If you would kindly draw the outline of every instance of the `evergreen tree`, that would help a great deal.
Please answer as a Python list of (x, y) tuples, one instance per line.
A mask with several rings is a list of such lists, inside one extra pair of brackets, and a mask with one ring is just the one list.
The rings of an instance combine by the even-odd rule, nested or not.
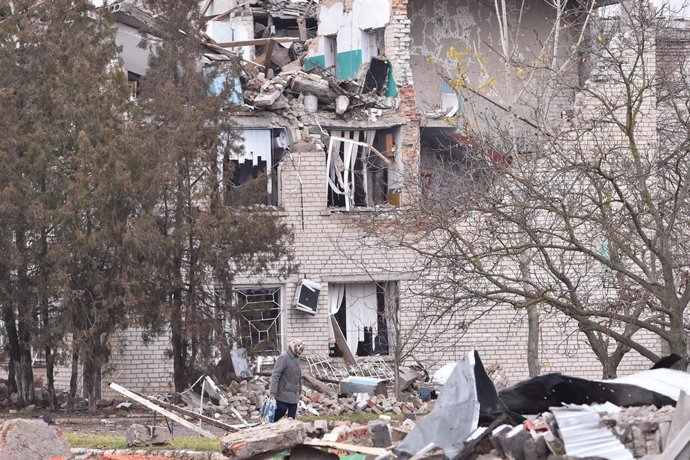
[(10, 350), (11, 372), (22, 401), (27, 404), (33, 401), (32, 349), (45, 352), (48, 386), (54, 403), (53, 368), (56, 350), (69, 339), (84, 365), (84, 381), (91, 409), (95, 409), (101, 367), (109, 355), (108, 338), (113, 331), (126, 325), (128, 295), (138, 285), (132, 282), (130, 259), (134, 249), (127, 239), (128, 220), (133, 214), (135, 200), (132, 195), (138, 166), (124, 138), (128, 95), (125, 78), (117, 63), (117, 53), (111, 21), (83, 0), (56, 0), (49, 2), (14, 2), (0, 25), (0, 91), (5, 102), (0, 118), (5, 134), (0, 140), (0, 248), (6, 256), (0, 265), (0, 299)]
[(218, 352), (227, 357), (231, 344), (226, 338), (222, 319), (235, 273), (240, 271), (261, 273), (273, 266), (280, 274), (290, 269), (290, 229), (271, 213), (231, 208), (222, 202), (223, 181), (230, 179), (218, 175), (217, 160), (222, 151), (233, 148), (231, 125), (232, 109), (229, 102), (229, 88), (216, 95), (211, 90), (211, 84), (219, 70), (205, 66), (201, 35), (203, 28), (198, 2), (191, 0), (161, 0), (148, 2), (147, 6), (161, 22), (161, 41), (150, 61), (147, 73), (142, 80), (137, 116), (140, 125), (138, 150), (151, 162), (149, 168), (151, 191), (146, 216), (139, 224), (140, 237), (147, 242), (151, 294), (163, 307), (146, 318), (150, 327), (170, 325), (175, 388), (180, 392), (190, 380), (194, 371), (211, 365)]

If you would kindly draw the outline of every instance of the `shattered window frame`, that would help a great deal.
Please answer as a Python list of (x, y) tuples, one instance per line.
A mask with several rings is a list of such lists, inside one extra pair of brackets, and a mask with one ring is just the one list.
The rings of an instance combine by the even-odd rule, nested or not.
[(283, 286), (277, 285), (247, 285), (233, 287), (232, 306), (229, 317), (228, 331), (236, 344), (241, 348), (245, 348), (249, 355), (277, 356), (282, 352), (284, 331), (283, 310), (283, 301), (284, 295)]
[[(400, 180), (396, 180), (400, 170), (398, 150), (396, 146), (400, 132), (399, 126), (371, 130), (355, 129), (330, 129), (331, 140), (326, 152), (326, 204), (327, 208), (350, 211), (355, 208), (362, 209), (373, 208), (389, 204), (399, 206)], [(362, 159), (366, 154), (366, 162)]]
[[(237, 150), (220, 149), (217, 160), (220, 192), (226, 205), (251, 207), (257, 205), (278, 207), (282, 206), (282, 197), (281, 182), (282, 170), (281, 165), (283, 157), (289, 146), (286, 128), (243, 128), (233, 129), (229, 137), (237, 135), (236, 139), (231, 139)], [(258, 137), (249, 138), (245, 134), (250, 132), (263, 132), (268, 133), (268, 140), (262, 145)], [(259, 151), (268, 144), (268, 152)]]
[[(348, 312), (348, 303), (351, 309), (354, 303), (366, 310), (366, 305), (361, 305), (358, 298), (348, 300), (348, 288), (352, 290), (357, 286), (364, 286), (373, 287), (370, 294), (375, 296), (376, 310), (376, 327), (367, 332), (365, 327), (363, 332), (364, 340), (358, 342), (357, 350), (350, 350), (355, 357), (376, 356), (394, 356), (396, 343), (396, 329), (395, 325), (396, 317), (400, 309), (399, 297), (398, 293), (399, 285), (397, 279), (389, 281), (357, 282), (329, 283), (328, 313), (330, 357), (341, 357), (342, 355), (335, 340), (331, 317), (334, 317), (336, 322), (339, 326), (343, 337), (347, 340), (348, 331), (353, 332), (353, 325), (348, 324), (348, 317), (356, 322), (361, 322), (361, 312)], [(331, 313), (332, 302), (337, 302), (337, 298), (330, 298), (333, 295), (342, 296), (338, 310), (335, 314)], [(369, 337), (371, 349), (367, 348), (367, 334), (371, 334)]]

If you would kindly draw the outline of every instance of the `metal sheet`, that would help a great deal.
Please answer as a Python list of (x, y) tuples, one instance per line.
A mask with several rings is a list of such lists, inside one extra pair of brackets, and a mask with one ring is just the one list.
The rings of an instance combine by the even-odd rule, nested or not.
[(612, 460), (634, 460), (632, 453), (624, 447), (622, 443), (615, 436), (608, 427), (603, 424), (598, 413), (592, 411), (585, 407), (554, 407), (550, 408), (556, 419), (565, 446), (566, 454), (571, 456), (582, 457), (595, 456)]

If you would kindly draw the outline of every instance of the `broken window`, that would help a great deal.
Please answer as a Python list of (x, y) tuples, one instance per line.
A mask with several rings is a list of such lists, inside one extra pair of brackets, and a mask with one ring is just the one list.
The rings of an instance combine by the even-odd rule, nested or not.
[(224, 200), (227, 205), (242, 206), (248, 206), (260, 204), (276, 206), (280, 205), (280, 161), (288, 145), (287, 135), (284, 129), (249, 129), (239, 131), (236, 144), (241, 148), (240, 152), (221, 152), (218, 166), (221, 172)]
[(371, 207), (387, 203), (399, 205), (400, 179), (400, 167), (399, 160), (396, 156), (395, 141), (397, 130), (393, 128), (384, 130), (350, 131), (332, 130), (327, 156), (327, 204), (331, 207), (340, 207), (350, 211), (353, 207)]
[(329, 314), (334, 317), (340, 331), (334, 331), (332, 321), (329, 317), (329, 340), (331, 344), (331, 355), (336, 356), (342, 356), (336, 345), (335, 333), (343, 333), (348, 349), (356, 356), (387, 355), (391, 354), (395, 344), (394, 335), (394, 316), (397, 311), (397, 283), (393, 282), (378, 283), (329, 283)]
[(324, 64), (326, 69), (333, 67), (333, 74), (337, 75), (337, 36), (325, 36), (324, 39)]
[(420, 153), (420, 173), (422, 196), (427, 204), (433, 206), (440, 205), (450, 199), (452, 203), (479, 197), (488, 187), (495, 175), (497, 165), (509, 165), (511, 160), (500, 153), (469, 138), (458, 133), (455, 128), (426, 128), (421, 132)]
[(245, 349), (253, 355), (277, 355), (281, 353), (282, 345), (282, 300), (280, 287), (247, 287), (234, 289), (233, 307), (231, 318), (230, 333), (234, 338), (239, 347)]

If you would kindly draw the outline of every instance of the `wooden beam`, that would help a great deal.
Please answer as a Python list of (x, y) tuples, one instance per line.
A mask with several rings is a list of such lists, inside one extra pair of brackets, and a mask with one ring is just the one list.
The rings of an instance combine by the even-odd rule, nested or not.
[(226, 42), (221, 42), (216, 45), (224, 48), (231, 47), (256, 46), (265, 45), (271, 40), (277, 43), (283, 43), (299, 41), (299, 37), (271, 37), (273, 38), (251, 39), (238, 41)]
[(299, 35), (300, 41), (305, 41), (307, 40), (307, 36), (306, 19), (303, 17), (301, 17), (297, 19), (297, 23), (299, 31)]
[(219, 21), (229, 16), (234, 12), (244, 7), (245, 6), (250, 4), (250, 2), (246, 2), (237, 5), (230, 9), (218, 15), (213, 17), (210, 21)]
[(308, 445), (321, 447), (325, 447), (368, 455), (379, 456), (387, 453), (389, 451), (384, 448), (368, 447), (336, 442), (325, 441), (319, 440), (312, 440), (303, 444)]
[(346, 340), (334, 315), (330, 315), (332, 325), (336, 342), (336, 345), (341, 352), (345, 361), (347, 365), (352, 366), (356, 366), (356, 360), (352, 352), (349, 348)]
[(383, 153), (388, 157), (393, 157), (394, 155), (394, 140), (393, 135), (392, 133), (388, 133), (383, 137), (385, 137), (386, 151)]
[(126, 388), (114, 383), (112, 383), (108, 386), (115, 391), (163, 416), (184, 426), (189, 429), (194, 431), (204, 437), (215, 437), (213, 434), (182, 418), (174, 414), (151, 402)]
[(347, 138), (335, 136), (331, 136), (331, 138), (339, 141), (352, 143), (361, 146), (370, 148), (376, 155), (382, 159), (386, 165), (390, 165), (391, 161), (375, 148), (371, 145), (366, 143), (352, 140)]
[(214, 43), (208, 42), (202, 44), (212, 51), (225, 56), (232, 58), (238, 58), (243, 61), (262, 68), (264, 67), (263, 65), (243, 58), (236, 53), (227, 50), (221, 47)]
[(266, 50), (264, 62), (264, 68), (268, 70), (271, 66), (271, 62), (272, 54), (275, 44), (275, 40), (273, 39), (269, 39)]
[(201, 10), (201, 12), (200, 16), (203, 17), (205, 16), (213, 0), (206, 0)]

